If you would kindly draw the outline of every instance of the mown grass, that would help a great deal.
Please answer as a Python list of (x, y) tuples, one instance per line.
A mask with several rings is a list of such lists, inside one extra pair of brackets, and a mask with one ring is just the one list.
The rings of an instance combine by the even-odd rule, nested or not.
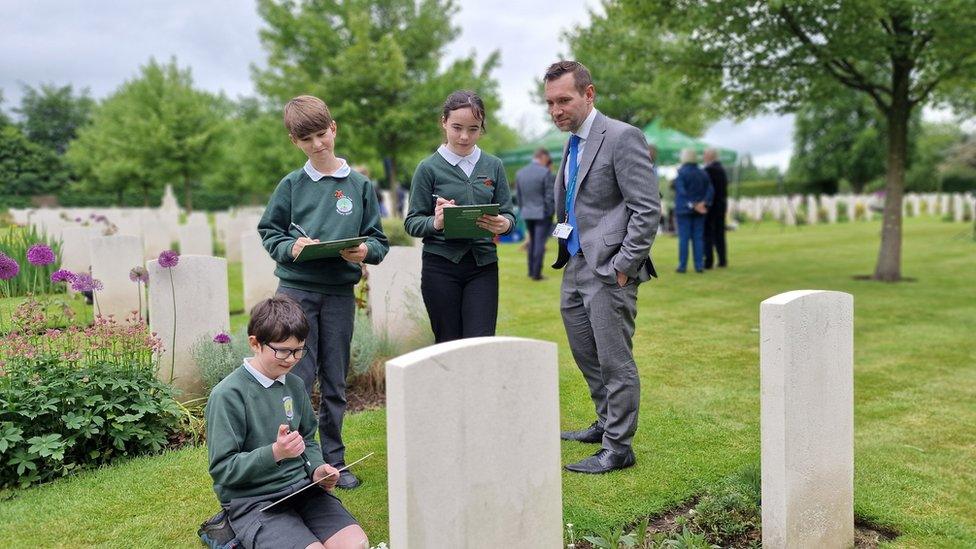
[[(797, 289), (831, 289), (855, 295), (855, 509), (858, 516), (902, 532), (892, 547), (976, 547), (976, 338), (971, 337), (976, 316), (976, 247), (969, 227), (927, 219), (907, 219), (903, 255), (904, 274), (918, 281), (891, 285), (852, 279), (872, 271), (877, 252), (879, 222), (783, 229), (779, 225), (747, 226), (730, 235), (731, 268), (704, 274), (674, 275), (676, 240), (660, 236), (653, 251), (662, 278), (641, 287), (634, 349), (642, 380), (640, 428), (635, 439), (638, 467), (599, 477), (563, 474), (564, 519), (580, 531), (602, 531), (669, 508), (759, 459), (758, 303), (780, 292)], [(0, 546), (113, 546), (196, 547), (195, 527), (216, 509), (203, 448), (193, 448), (127, 462), (24, 491), (0, 505)], [(584, 383), (569, 353), (558, 311), (559, 276), (550, 271), (548, 280), (532, 283), (525, 275), (524, 255), (514, 246), (502, 246), (500, 334), (552, 340), (559, 344), (562, 427), (573, 428), (588, 424), (594, 416)], [(377, 454), (358, 469), (365, 482), (362, 488), (339, 496), (362, 522), (373, 543), (387, 539), (385, 416), (381, 410), (356, 414), (346, 420), (348, 454), (352, 459), (373, 450)], [(574, 461), (592, 452), (593, 446), (563, 442), (563, 462)], [(232, 324), (246, 321), (245, 315), (235, 315)]]

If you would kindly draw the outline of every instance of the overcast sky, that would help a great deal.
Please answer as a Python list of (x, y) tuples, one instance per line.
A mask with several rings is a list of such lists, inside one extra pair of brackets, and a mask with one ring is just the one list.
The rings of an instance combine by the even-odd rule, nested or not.
[[(106, 0), (94, 1), (44, 0), (0, 0), (0, 84), (5, 100), (2, 107), (7, 111), (19, 104), (24, 83), (35, 87), (43, 83), (89, 88), (95, 99), (109, 95), (153, 56), (164, 61), (175, 55), (181, 67), (191, 66), (196, 86), (233, 97), (254, 95), (249, 66), (253, 63), (261, 64), (266, 59), (256, 33), (262, 22), (253, 3), (245, 0)], [(458, 56), (474, 51), (481, 62), (493, 49), (501, 50), (501, 66), (495, 73), (503, 95), (502, 120), (526, 133), (539, 134), (550, 127), (543, 107), (533, 102), (529, 93), (545, 67), (569, 49), (561, 38), (562, 31), (588, 19), (588, 7), (599, 6), (595, 0), (497, 0), (493, 1), (459, 0), (460, 12), (455, 20), (463, 32), (450, 49)], [(768, 116), (749, 119), (738, 125), (725, 120), (710, 128), (703, 138), (713, 144), (751, 153), (757, 164), (787, 166), (791, 150), (792, 118)], [(593, 68), (598, 91), (600, 68)]]

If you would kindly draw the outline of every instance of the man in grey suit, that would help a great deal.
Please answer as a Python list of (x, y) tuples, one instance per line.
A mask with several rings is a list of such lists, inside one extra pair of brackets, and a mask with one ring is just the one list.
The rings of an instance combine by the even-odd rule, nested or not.
[(555, 191), (560, 255), (553, 268), (564, 268), (560, 301), (561, 313), (573, 356), (587, 383), (597, 418), (589, 428), (561, 433), (562, 439), (601, 444), (601, 449), (591, 456), (566, 466), (567, 470), (584, 473), (603, 473), (632, 466), (636, 461), (631, 446), (637, 425), (641, 386), (632, 350), (638, 285), (656, 275), (649, 253), (660, 219), (661, 208), (659, 191), (642, 130), (605, 116), (594, 109), (595, 89), (588, 69), (576, 61), (561, 61), (550, 66), (545, 75), (545, 97), (550, 116), (559, 129), (572, 132), (556, 176)]
[(528, 263), (528, 276), (534, 280), (542, 280), (542, 267), (547, 239), (552, 229), (552, 218), (554, 211), (553, 185), (555, 176), (550, 170), (551, 158), (547, 150), (541, 147), (533, 156), (532, 162), (519, 170), (515, 177), (517, 197), (521, 216), (525, 221), (529, 238)]

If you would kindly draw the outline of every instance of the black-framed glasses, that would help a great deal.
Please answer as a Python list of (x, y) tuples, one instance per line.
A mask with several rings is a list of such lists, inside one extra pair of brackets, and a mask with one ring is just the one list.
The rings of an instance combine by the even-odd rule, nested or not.
[(297, 360), (301, 359), (307, 351), (307, 347), (304, 347), (296, 349), (280, 349), (268, 344), (264, 344), (273, 350), (275, 358), (279, 360), (285, 360), (292, 356)]

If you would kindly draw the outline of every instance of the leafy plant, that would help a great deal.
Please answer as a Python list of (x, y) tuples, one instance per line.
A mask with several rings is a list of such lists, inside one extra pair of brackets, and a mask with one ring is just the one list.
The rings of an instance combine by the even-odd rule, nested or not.
[(0, 489), (18, 486), (22, 488), (59, 477), (80, 469), (98, 466), (124, 456), (131, 456), (163, 450), (179, 427), (180, 409), (174, 398), (174, 389), (156, 378), (155, 369), (138, 363), (73, 361), (54, 354), (44, 354), (33, 358), (17, 357), (4, 364), (4, 375), (0, 376)]
[[(218, 334), (214, 337), (202, 336), (192, 345), (191, 353), (200, 371), (201, 377), (208, 391), (212, 390), (220, 381), (243, 363), (243, 359), (251, 355), (247, 340), (246, 328), (242, 327), (236, 336), (229, 336), (225, 334)], [(227, 337), (226, 342), (220, 335)]]
[(23, 296), (29, 293), (40, 294), (58, 293), (62, 290), (50, 281), (50, 276), (57, 268), (58, 261), (50, 264), (36, 265), (27, 261), (28, 250), (36, 244), (43, 244), (50, 248), (56, 257), (61, 257), (61, 241), (49, 237), (34, 226), (26, 228), (21, 228), (0, 232), (0, 253), (7, 255), (19, 264), (20, 270), (18, 274), (4, 282), (4, 297)]

